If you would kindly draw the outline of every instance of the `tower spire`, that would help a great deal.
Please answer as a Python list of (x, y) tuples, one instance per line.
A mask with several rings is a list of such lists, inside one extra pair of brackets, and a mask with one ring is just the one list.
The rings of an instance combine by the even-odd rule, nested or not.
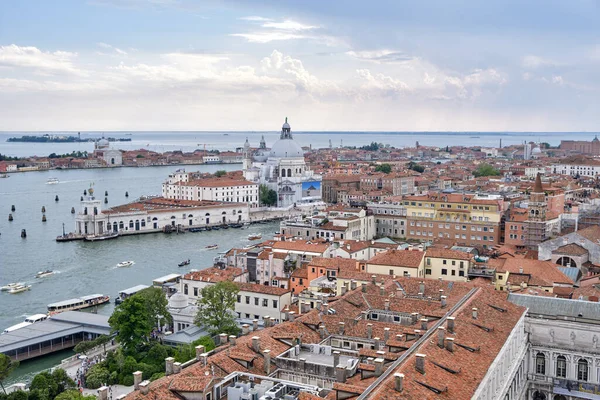
[(543, 188), (541, 180), (541, 174), (538, 172), (536, 176), (536, 178), (533, 190), (532, 192), (535, 193), (544, 193)]

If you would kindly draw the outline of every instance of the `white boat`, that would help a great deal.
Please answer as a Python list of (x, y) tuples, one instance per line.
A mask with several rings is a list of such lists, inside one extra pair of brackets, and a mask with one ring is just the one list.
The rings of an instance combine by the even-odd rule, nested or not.
[(95, 295), (84, 296), (80, 298), (76, 298), (63, 301), (55, 303), (48, 304), (47, 308), (50, 314), (51, 315), (62, 312), (67, 311), (76, 310), (95, 306), (109, 302), (110, 298), (111, 297), (100, 294), (93, 294)]
[(133, 265), (134, 263), (134, 261), (124, 261), (117, 264), (117, 267), (128, 267)]
[(248, 235), (248, 240), (257, 240), (262, 238), (262, 234), (258, 233), (256, 234), (252, 234)]
[(84, 237), (85, 242), (86, 241), (97, 241), (113, 239), (118, 237), (118, 232), (109, 232), (111, 233), (107, 233), (98, 235), (88, 235)]
[(0, 287), (0, 291), (8, 291), (15, 287), (22, 285), (22, 283), (10, 283), (4, 286)]
[(54, 271), (50, 270), (44, 270), (46, 271), (41, 271), (36, 274), (36, 278), (40, 278), (49, 276), (54, 274)]
[(49, 178), (46, 183), (49, 184), (58, 184), (59, 182), (58, 178)]
[(8, 293), (13, 294), (15, 294), (30, 290), (31, 286), (32, 285), (21, 285), (23, 284), (11, 288), (8, 292)]

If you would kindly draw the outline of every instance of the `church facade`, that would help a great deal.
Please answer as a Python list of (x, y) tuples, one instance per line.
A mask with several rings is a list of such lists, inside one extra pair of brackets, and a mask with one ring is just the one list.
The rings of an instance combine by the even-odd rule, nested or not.
[(303, 149), (293, 138), (290, 126), (286, 120), (281, 129), (280, 139), (275, 142), (270, 150), (266, 148), (266, 144), (263, 137), (260, 147), (252, 153), (248, 139), (244, 146), (244, 177), (249, 181), (265, 185), (277, 193), (277, 207), (286, 208), (302, 204), (321, 202), (321, 175), (314, 174), (306, 163)]

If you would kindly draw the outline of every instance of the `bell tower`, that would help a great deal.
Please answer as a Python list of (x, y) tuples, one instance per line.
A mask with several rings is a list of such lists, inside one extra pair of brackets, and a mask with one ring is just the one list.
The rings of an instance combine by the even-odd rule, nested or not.
[(547, 204), (546, 202), (545, 193), (542, 186), (541, 177), (540, 173), (538, 173), (535, 182), (534, 187), (530, 195), (528, 206), (528, 216), (529, 221), (542, 222), (546, 221)]

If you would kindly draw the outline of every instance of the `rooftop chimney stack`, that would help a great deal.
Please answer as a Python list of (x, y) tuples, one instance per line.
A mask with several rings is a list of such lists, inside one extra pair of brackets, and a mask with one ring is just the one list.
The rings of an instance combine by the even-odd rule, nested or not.
[(340, 364), (336, 366), (336, 381), (341, 383), (345, 383), (346, 379), (346, 370), (345, 366)]
[(203, 366), (207, 366), (208, 354), (209, 353), (202, 353), (200, 357), (201, 358), (201, 362)]
[(383, 368), (384, 360), (383, 358), (377, 358), (374, 360), (375, 366), (375, 376), (379, 377), (380, 376), (381, 376), (383, 372)]
[(253, 331), (257, 331), (258, 329), (258, 321), (259, 320), (255, 319), (253, 321)]
[(101, 386), (97, 391), (98, 394), (97, 399), (102, 400), (108, 400), (108, 387), (104, 386)]
[(447, 331), (450, 333), (454, 333), (455, 325), (455, 317), (450, 316), (450, 317), (447, 318)]
[(344, 322), (339, 322), (339, 334), (342, 335), (344, 334), (345, 324)]
[(168, 376), (172, 374), (173, 374), (173, 367), (174, 359), (173, 357), (169, 357), (165, 359), (165, 375)]
[(243, 324), (242, 327), (242, 335), (246, 335), (249, 334), (250, 330), (250, 325), (248, 324)]
[(419, 285), (419, 294), (420, 292), (423, 296), (425, 293), (425, 284), (422, 280)]
[(441, 295), (441, 307), (444, 308), (447, 306), (447, 296), (443, 295), (442, 297)]
[(256, 336), (255, 336), (253, 337), (252, 338), (252, 347), (255, 352), (260, 353), (260, 337)]
[(270, 374), (271, 364), (270, 350), (266, 349), (268, 350), (264, 350), (263, 354), (264, 356), (264, 364), (265, 372), (268, 376)]
[(357, 282), (355, 280), (351, 280), (350, 285), (351, 290), (355, 290), (357, 287)]
[(333, 354), (333, 360), (334, 366), (335, 366), (339, 365), (340, 361), (340, 351), (334, 351)]
[(367, 284), (364, 282), (362, 282), (361, 285), (361, 291), (364, 293), (366, 293)]
[(228, 335), (226, 333), (223, 333), (219, 334), (219, 344), (222, 345), (226, 344), (227, 342)]
[(134, 383), (134, 390), (139, 390), (139, 386), (142, 381), (142, 372), (140, 371), (135, 371), (134, 373), (133, 371)]
[(400, 373), (395, 373), (394, 376), (395, 390), (398, 392), (402, 392), (403, 390), (403, 386), (404, 374)]
[(416, 324), (418, 318), (418, 314), (417, 312), (413, 312), (412, 314), (411, 312), (411, 318), (412, 324)]
[(321, 340), (322, 339), (324, 339), (326, 335), (325, 327), (324, 325), (320, 325), (319, 328), (319, 332)]
[(290, 322), (294, 322), (295, 318), (295, 313), (294, 311), (290, 311), (288, 317)]
[(373, 325), (372, 323), (368, 323), (367, 326), (367, 337), (368, 339), (372, 339), (372, 329)]
[(444, 348), (445, 329), (445, 328), (441, 326), (439, 327), (438, 328), (438, 345), (440, 348)]
[(390, 299), (386, 299), (384, 305), (384, 307), (385, 311), (389, 311), (390, 309)]
[(454, 350), (454, 338), (447, 337), (446, 340), (446, 349), (451, 352), (455, 351)]
[(264, 328), (266, 328), (270, 327), (270, 317), (268, 316), (264, 316), (263, 319)]
[(478, 317), (478, 308), (474, 307), (472, 309), (472, 317), (473, 319), (477, 319)]
[(398, 341), (402, 341), (403, 339), (403, 335), (401, 334), (397, 334), (396, 336), (396, 340)]
[(417, 371), (423, 374), (425, 374), (425, 359), (426, 355), (424, 354), (417, 353), (415, 356), (415, 367)]
[(380, 296), (384, 296), (385, 294), (385, 290), (383, 284), (381, 287), (380, 285), (379, 292)]
[(236, 336), (234, 335), (230, 335), (229, 338), (229, 342), (231, 346), (235, 346), (236, 344)]
[(344, 285), (341, 288), (341, 295), (344, 296), (347, 292), (347, 287), (348, 286)]
[(371, 280), (373, 284), (376, 284), (376, 275), (372, 275), (371, 278)]
[(196, 355), (196, 360), (199, 361), (200, 359), (201, 354), (204, 353), (205, 349), (206, 348), (202, 345), (199, 345), (195, 347)]
[(181, 363), (179, 362), (174, 362), (173, 367), (173, 374), (177, 374), (181, 372)]
[(386, 343), (389, 339), (390, 333), (390, 329), (389, 327), (385, 327), (384, 330), (384, 340)]
[(150, 381), (148, 380), (146, 380), (140, 383), (140, 392), (145, 395), (149, 393), (149, 389)]
[(444, 290), (443, 289), (439, 289), (439, 292), (440, 300), (441, 298), (444, 294)]
[(427, 331), (428, 327), (428, 320), (427, 318), (423, 318), (419, 321), (421, 321), (421, 330), (426, 331)]

